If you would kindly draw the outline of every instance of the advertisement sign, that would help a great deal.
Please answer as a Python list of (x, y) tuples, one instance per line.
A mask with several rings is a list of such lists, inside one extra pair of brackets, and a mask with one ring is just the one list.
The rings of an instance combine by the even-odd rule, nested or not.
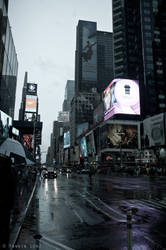
[(97, 79), (97, 53), (96, 28), (96, 23), (92, 22), (85, 22), (83, 23), (82, 40), (82, 79), (85, 80), (89, 80), (96, 81)]
[(34, 144), (33, 135), (31, 134), (24, 134), (22, 140), (22, 144), (26, 147), (27, 147), (28, 150), (33, 151)]
[(87, 146), (86, 139), (87, 138), (83, 137), (80, 142), (80, 148), (81, 154), (83, 157), (87, 157), (88, 155), (87, 150)]
[(89, 125), (86, 121), (85, 123), (78, 124), (77, 127), (77, 134), (76, 132), (77, 136), (77, 137), (81, 135), (82, 133), (88, 129)]
[(26, 95), (26, 101), (25, 108), (25, 112), (34, 112), (34, 114), (37, 110), (37, 96), (30, 95)]
[(24, 121), (28, 121), (33, 122), (31, 121), (36, 121), (36, 114), (34, 113), (26, 113), (25, 111), (24, 117)]
[(27, 83), (27, 94), (32, 95), (37, 95), (37, 84), (31, 83)]
[(19, 136), (19, 130), (14, 127), (12, 127), (12, 134), (16, 136)]
[(9, 137), (9, 130), (12, 125), (12, 118), (2, 111), (0, 109), (0, 136)]
[(112, 116), (116, 114), (123, 114), (140, 115), (140, 103), (139, 86), (138, 82), (134, 80), (126, 79), (114, 79), (105, 90), (104, 93), (104, 99), (103, 97), (104, 105), (104, 120), (108, 119)]
[(127, 124), (120, 124), (116, 123), (114, 124), (109, 124), (103, 127), (101, 131), (101, 143), (102, 149), (107, 148), (111, 148), (120, 149), (120, 147), (124, 149), (137, 149), (138, 147), (138, 127), (137, 125)]
[(64, 148), (66, 148), (70, 147), (70, 131), (68, 131), (64, 133)]
[(161, 113), (161, 114), (153, 116), (153, 117), (146, 118), (143, 122), (144, 131), (144, 135), (145, 147), (160, 146), (165, 145), (165, 137), (164, 120), (164, 113)]
[(60, 111), (58, 114), (58, 119), (57, 117), (58, 122), (69, 122), (69, 111)]

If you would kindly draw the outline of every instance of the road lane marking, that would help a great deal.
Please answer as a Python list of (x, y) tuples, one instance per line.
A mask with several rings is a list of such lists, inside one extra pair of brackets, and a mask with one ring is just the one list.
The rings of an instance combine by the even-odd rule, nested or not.
[(106, 207), (110, 210), (119, 215), (120, 216), (121, 216), (126, 219), (126, 215), (124, 215), (121, 213), (112, 208), (107, 204), (101, 200), (101, 199), (96, 196), (93, 195), (88, 192), (85, 193), (87, 193), (91, 196), (94, 197)]
[(79, 214), (74, 207), (74, 206), (70, 200), (70, 202), (66, 200), (65, 202), (67, 206), (69, 206), (73, 212), (79, 219), (82, 224), (84, 221), (80, 215)]
[(158, 209), (164, 208), (165, 210), (166, 208), (166, 206), (165, 206), (158, 202), (154, 200), (145, 200), (143, 199), (142, 201)]
[[(89, 199), (83, 195), (79, 192), (77, 193), (79, 193), (82, 198), (83, 196), (83, 200), (84, 199), (90, 203), (95, 209), (106, 216), (110, 219), (112, 219), (118, 222), (126, 222), (126, 216), (125, 219), (121, 219), (117, 218), (114, 216), (102, 210), (102, 209), (95, 205), (96, 204)], [(120, 215), (123, 217), (125, 216)]]
[[(158, 247), (160, 247), (160, 249), (163, 249), (161, 245), (158, 243), (157, 243), (151, 239), (147, 236), (143, 236), (143, 237), (154, 245)], [(157, 248), (156, 247), (156, 249), (157, 249)]]
[(45, 243), (52, 245), (50, 246), (59, 247), (58, 250), (62, 250), (60, 249), (65, 250), (74, 250), (74, 249), (67, 246), (61, 243), (51, 239), (45, 236), (42, 236), (41, 240), (39, 240), (45, 242), (43, 243), (47, 242)]

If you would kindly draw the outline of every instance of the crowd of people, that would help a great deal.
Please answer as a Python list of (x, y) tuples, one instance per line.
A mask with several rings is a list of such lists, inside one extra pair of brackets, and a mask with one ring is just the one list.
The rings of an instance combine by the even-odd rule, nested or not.
[(166, 176), (166, 166), (155, 165), (149, 164), (148, 163), (144, 165), (138, 165), (134, 167), (122, 166), (118, 168), (117, 173), (120, 174), (124, 174), (134, 176), (132, 175), (141, 176), (145, 176), (143, 175), (152, 176)]

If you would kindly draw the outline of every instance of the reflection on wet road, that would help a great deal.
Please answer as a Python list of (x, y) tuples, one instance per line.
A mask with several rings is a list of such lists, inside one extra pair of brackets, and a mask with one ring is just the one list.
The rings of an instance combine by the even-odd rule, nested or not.
[(90, 184), (87, 175), (78, 175), (74, 174), (69, 176), (59, 175), (57, 179), (45, 180), (41, 180), (39, 188), (33, 200), (31, 208), (24, 223), (17, 245), (22, 247), (18, 249), (30, 249), (30, 248), (43, 250), (48, 249), (102, 249), (111, 249), (115, 250), (124, 249), (128, 249), (126, 214), (129, 207), (132, 211), (132, 249), (164, 249), (166, 246), (165, 219), (166, 207), (166, 178), (132, 177), (112, 177), (96, 175)]

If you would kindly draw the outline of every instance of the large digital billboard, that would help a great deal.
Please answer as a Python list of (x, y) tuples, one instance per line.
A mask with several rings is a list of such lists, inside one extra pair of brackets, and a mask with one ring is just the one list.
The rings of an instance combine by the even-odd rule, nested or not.
[(138, 133), (138, 125), (128, 124), (112, 123), (114, 124), (107, 124), (101, 128), (100, 135), (101, 148), (103, 149), (107, 148), (116, 149), (120, 149), (120, 147), (124, 149), (138, 149), (139, 142)]
[(68, 131), (64, 133), (64, 148), (66, 148), (70, 147), (70, 131)]
[(160, 146), (166, 145), (165, 144), (165, 136), (164, 119), (164, 113), (162, 113), (157, 115), (145, 119), (143, 122), (144, 131), (144, 135), (145, 147)]
[(25, 112), (34, 112), (34, 114), (37, 110), (37, 96), (30, 95), (26, 95), (26, 101), (25, 108)]
[(96, 31), (96, 23), (94, 22), (85, 22), (83, 23), (82, 38), (82, 62), (82, 78), (83, 80), (96, 81), (97, 79), (97, 50)]
[(140, 115), (140, 102), (139, 85), (138, 81), (127, 79), (114, 79), (105, 90), (104, 93), (103, 99), (104, 103), (104, 120), (108, 119), (112, 116), (116, 114), (123, 114)]
[(0, 136), (9, 137), (9, 130), (12, 125), (12, 118), (2, 111), (0, 109)]

